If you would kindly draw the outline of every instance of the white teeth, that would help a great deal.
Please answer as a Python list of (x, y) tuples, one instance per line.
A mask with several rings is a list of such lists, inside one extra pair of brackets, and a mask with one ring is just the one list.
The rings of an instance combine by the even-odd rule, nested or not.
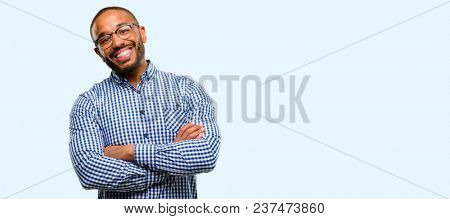
[(117, 55), (117, 57), (120, 57), (129, 55), (131, 51), (129, 50), (125, 50), (127, 51), (124, 51)]

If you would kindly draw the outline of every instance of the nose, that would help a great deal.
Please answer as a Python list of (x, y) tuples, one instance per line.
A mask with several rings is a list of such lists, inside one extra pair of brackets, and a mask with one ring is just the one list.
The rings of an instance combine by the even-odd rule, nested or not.
[(113, 34), (111, 39), (112, 43), (112, 46), (110, 47), (115, 48), (119, 48), (123, 47), (124, 43), (125, 45), (125, 40), (122, 39), (115, 34)]

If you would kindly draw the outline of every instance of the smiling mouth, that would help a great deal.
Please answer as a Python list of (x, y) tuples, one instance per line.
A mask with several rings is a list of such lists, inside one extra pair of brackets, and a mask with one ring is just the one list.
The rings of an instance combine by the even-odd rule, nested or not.
[(130, 46), (131, 47), (126, 47), (119, 50), (112, 55), (112, 59), (118, 63), (122, 63), (127, 61), (130, 60), (132, 54), (132, 50), (135, 48)]

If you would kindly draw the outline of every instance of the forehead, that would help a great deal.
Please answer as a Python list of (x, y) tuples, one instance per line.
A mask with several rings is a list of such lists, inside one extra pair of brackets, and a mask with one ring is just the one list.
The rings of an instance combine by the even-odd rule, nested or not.
[(103, 33), (113, 32), (117, 27), (125, 23), (131, 23), (135, 22), (134, 18), (128, 13), (126, 11), (118, 10), (109, 10), (98, 16), (93, 25), (92, 30), (93, 36), (98, 36)]

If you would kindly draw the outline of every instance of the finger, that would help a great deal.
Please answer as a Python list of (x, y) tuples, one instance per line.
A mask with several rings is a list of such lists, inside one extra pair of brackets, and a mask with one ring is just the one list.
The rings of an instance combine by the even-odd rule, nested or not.
[(196, 131), (187, 136), (187, 139), (195, 139), (199, 134), (203, 132), (203, 131), (204, 130), (200, 129)]
[(186, 137), (200, 129), (201, 129), (201, 126), (196, 125), (192, 127), (187, 129), (182, 135), (181, 137), (184, 139), (186, 139)]
[(195, 132), (201, 129), (201, 126), (198, 126), (196, 125), (192, 127), (187, 129), (184, 133), (183, 132), (182, 138), (185, 139), (190, 135)]
[(204, 133), (202, 132), (194, 139), (201, 139), (204, 135)]
[(194, 133), (191, 134), (186, 138), (191, 139), (201, 139), (199, 138), (203, 137), (204, 133), (204, 129), (202, 126), (202, 128)]
[(191, 122), (181, 127), (177, 134), (177, 137), (181, 137), (186, 130), (191, 127), (195, 125), (195, 124)]
[(189, 123), (188, 123), (184, 125), (180, 128), (178, 133), (181, 134), (186, 130), (196, 124), (193, 123), (191, 122)]

